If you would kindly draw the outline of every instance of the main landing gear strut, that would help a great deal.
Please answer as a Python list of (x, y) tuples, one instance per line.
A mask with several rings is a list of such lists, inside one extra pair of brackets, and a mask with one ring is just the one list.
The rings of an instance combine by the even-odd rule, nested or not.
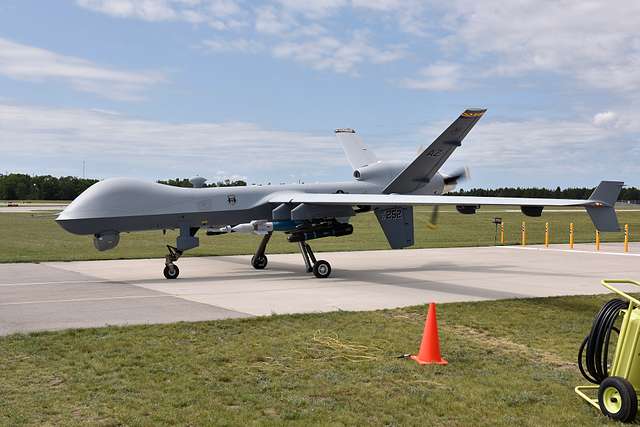
[(304, 241), (300, 241), (298, 244), (301, 253), (306, 266), (307, 272), (312, 272), (318, 278), (326, 278), (330, 276), (331, 272), (331, 266), (328, 261), (322, 260), (317, 260), (312, 250), (311, 246)]
[[(312, 273), (318, 278), (327, 278), (331, 273), (331, 266), (326, 260), (317, 260), (309, 244), (304, 241), (299, 241), (298, 244), (300, 251), (303, 257), (307, 272)], [(268, 260), (265, 254), (267, 245), (272, 235), (272, 232), (268, 232), (263, 238), (251, 260), (251, 264), (255, 269), (260, 270), (264, 269), (267, 266)]]
[(254, 255), (251, 260), (251, 264), (255, 269), (262, 270), (267, 266), (268, 260), (265, 254), (266, 248), (269, 241), (272, 235), (272, 232), (268, 232), (263, 238)]

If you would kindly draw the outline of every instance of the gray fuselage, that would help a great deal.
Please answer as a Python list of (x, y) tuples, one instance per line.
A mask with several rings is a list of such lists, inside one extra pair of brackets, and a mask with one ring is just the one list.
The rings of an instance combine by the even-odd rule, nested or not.
[[(359, 180), (344, 182), (305, 184), (257, 185), (237, 187), (181, 188), (130, 178), (112, 178), (94, 184), (71, 203), (56, 220), (60, 226), (71, 233), (85, 235), (96, 235), (107, 232), (126, 232), (163, 229), (173, 229), (183, 227), (218, 227), (243, 223), (253, 220), (273, 220), (272, 212), (278, 205), (269, 202), (270, 196), (278, 192), (380, 194), (392, 176), (404, 168), (405, 163), (386, 161), (384, 165), (373, 165), (376, 173), (364, 176)], [(442, 176), (438, 174), (428, 183), (419, 183), (411, 194), (441, 194), (444, 188)]]

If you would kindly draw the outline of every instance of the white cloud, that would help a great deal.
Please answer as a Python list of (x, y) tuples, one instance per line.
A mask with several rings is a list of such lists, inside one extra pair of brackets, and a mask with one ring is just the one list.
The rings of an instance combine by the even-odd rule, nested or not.
[(262, 44), (254, 40), (239, 38), (241, 39), (210, 39), (202, 41), (199, 47), (200, 47), (207, 51), (219, 53), (231, 52), (234, 53), (256, 53), (262, 51), (264, 48)]
[(406, 6), (406, 2), (402, 0), (352, 0), (353, 6), (357, 8), (365, 8), (380, 11), (387, 12), (392, 11), (396, 11)]
[(110, 15), (116, 17), (134, 17), (148, 21), (162, 21), (175, 19), (178, 15), (172, 6), (169, 1), (161, 0), (77, 0), (78, 5), (85, 8)]
[[(339, 147), (330, 130), (322, 135), (269, 129), (247, 122), (223, 122), (173, 123), (155, 120), (140, 120), (113, 111), (44, 108), (0, 103), (0, 148), (4, 154), (0, 162), (0, 171), (23, 171), (33, 173), (80, 174), (82, 161), (86, 160), (91, 176), (105, 177), (123, 175), (153, 178), (201, 175), (212, 180), (231, 175), (248, 176), (250, 182), (278, 182), (301, 178), (306, 181), (331, 180), (343, 172), (348, 177), (349, 168)], [(470, 167), (474, 178), (465, 187), (476, 185), (555, 185), (559, 182), (569, 185), (594, 185), (599, 178), (631, 180), (637, 177), (637, 157), (640, 153), (640, 141), (632, 128), (624, 127), (609, 128), (596, 125), (590, 117), (579, 120), (487, 120), (486, 116), (471, 132), (444, 168), (449, 171), (465, 165)], [(450, 122), (439, 122), (396, 139), (365, 137), (365, 141), (382, 158), (410, 161), (418, 144), (427, 145), (447, 127)], [(624, 122), (625, 117), (638, 117), (632, 112), (617, 117)], [(296, 162), (291, 162), (291, 152), (295, 152)]]
[(377, 17), (388, 18), (393, 19), (397, 24), (397, 28), (402, 32), (416, 36), (423, 37), (427, 35), (426, 27), (429, 18), (425, 12), (428, 5), (426, 1), (422, 0), (351, 0), (352, 8), (378, 13)]
[(212, 0), (210, 4), (209, 8), (215, 16), (224, 17), (238, 15), (242, 14), (242, 9), (236, 1), (232, 0)]
[(197, 24), (205, 23), (216, 30), (224, 30), (240, 28), (246, 26), (246, 13), (235, 0), (75, 0), (79, 6), (92, 11), (119, 18), (132, 18), (150, 22), (175, 21), (182, 21)]
[[(338, 144), (329, 129), (325, 135), (319, 136), (306, 133), (265, 129), (255, 124), (243, 122), (226, 122), (172, 123), (160, 121), (135, 119), (124, 115), (96, 110), (62, 109), (0, 104), (0, 138), (3, 154), (0, 170), (28, 170), (28, 165), (39, 162), (37, 173), (47, 173), (56, 166), (64, 174), (63, 168), (78, 164), (85, 158), (97, 176), (131, 175), (149, 177), (178, 176), (190, 176), (197, 173), (211, 180), (214, 171), (229, 171), (229, 165), (233, 164), (232, 174), (247, 175), (254, 178), (274, 176), (274, 181), (286, 171), (301, 176), (321, 176), (343, 158)], [(295, 150), (297, 160), (291, 163), (291, 154)]]
[[(613, 7), (606, 1), (567, 0), (560, 2), (540, 2), (536, 0), (469, 2), (465, 0), (442, 2), (418, 0), (270, 0), (259, 2), (242, 2), (238, 0), (75, 0), (82, 7), (111, 16), (133, 18), (152, 22), (167, 21), (183, 21), (197, 24), (204, 23), (217, 30), (231, 31), (250, 28), (267, 39), (260, 42), (273, 47), (279, 58), (292, 58), (315, 68), (343, 72), (345, 68), (332, 62), (325, 50), (334, 48), (333, 40), (343, 40), (348, 32), (389, 30), (388, 23), (393, 23), (398, 32), (420, 37), (410, 41), (418, 55), (425, 44), (443, 47), (440, 61), (451, 63), (457, 55), (464, 55), (466, 64), (473, 64), (478, 77), (526, 76), (530, 72), (550, 72), (565, 75), (592, 88), (629, 92), (640, 92), (640, 33), (637, 29), (640, 21), (640, 2), (627, 2), (624, 7)], [(427, 78), (406, 79), (407, 86), (419, 89), (428, 89), (433, 85), (446, 87), (447, 83), (441, 75), (435, 81), (429, 74), (439, 70), (427, 67), (423, 71)], [(336, 28), (335, 23), (350, 18), (349, 28)], [(378, 44), (369, 46), (380, 53), (390, 50)], [(246, 32), (235, 38), (252, 38)], [(356, 60), (355, 63), (376, 61)], [(300, 52), (308, 47), (312, 52)], [(389, 54), (397, 57), (397, 50)], [(351, 64), (346, 66), (353, 73)]]
[(490, 68), (494, 75), (522, 75), (531, 71), (547, 71), (570, 76), (592, 87), (627, 92), (640, 90), (640, 33), (637, 26), (640, 21), (640, 2), (625, 3), (625, 7), (614, 7), (607, 1), (568, 0), (560, 2), (542, 2), (535, 0), (525, 0), (510, 2), (495, 0), (474, 3), (461, 0), (454, 0), (441, 9), (446, 16), (444, 29), (450, 34), (443, 41), (446, 48), (463, 46), (471, 57), (490, 60), (497, 65)]
[(609, 126), (615, 123), (617, 119), (617, 113), (610, 111), (598, 113), (593, 117), (593, 124), (597, 126)]
[(348, 5), (347, 0), (307, 0), (303, 1), (297, 0), (277, 0), (284, 8), (307, 15), (308, 16), (318, 18), (327, 16)]
[[(139, 19), (152, 22), (163, 21), (184, 21), (197, 24), (205, 23), (215, 30), (233, 31), (241, 28), (244, 32), (234, 37), (205, 39), (200, 45), (207, 46), (209, 51), (224, 52), (256, 53), (268, 47), (275, 58), (290, 59), (316, 69), (356, 75), (358, 66), (365, 64), (382, 64), (398, 60), (406, 55), (406, 46), (399, 44), (380, 46), (375, 44), (364, 35), (371, 31), (358, 29), (359, 25), (331, 33), (326, 25), (335, 13), (352, 8), (354, 12), (371, 11), (382, 14), (390, 10), (409, 26), (409, 16), (414, 17), (420, 1), (412, 1), (403, 5), (396, 1), (379, 0), (369, 4), (356, 0), (311, 0), (307, 1), (287, 0), (273, 0), (250, 4), (231, 0), (75, 0), (81, 7), (116, 17)], [(247, 35), (247, 25), (252, 19), (255, 36)]]
[(441, 62), (420, 69), (418, 78), (408, 78), (401, 80), (400, 85), (407, 88), (411, 89), (431, 91), (446, 91), (459, 90), (463, 88), (463, 84), (460, 80), (461, 74), (461, 65)]
[(298, 26), (298, 24), (295, 19), (288, 14), (282, 12), (271, 6), (267, 6), (256, 9), (255, 26), (256, 32), (272, 35), (287, 35), (285, 34)]
[(145, 72), (134, 72), (118, 70), (102, 67), (89, 61), (74, 57), (62, 55), (46, 50), (14, 42), (0, 37), (0, 74), (14, 79), (34, 81), (40, 81), (55, 80), (67, 83), (77, 90), (95, 93), (105, 97), (121, 100), (131, 100), (140, 99), (144, 90), (166, 80), (162, 73), (149, 71)]
[(363, 63), (381, 64), (395, 61), (403, 57), (406, 53), (403, 46), (388, 46), (382, 49), (374, 47), (363, 33), (355, 33), (351, 40), (345, 41), (329, 36), (323, 36), (304, 41), (287, 41), (274, 46), (273, 55), (278, 58), (289, 58), (319, 70), (327, 69), (339, 73), (356, 74), (356, 67)]
[[(530, 185), (558, 185), (552, 183), (568, 183), (564, 185), (595, 185), (599, 179), (616, 179), (629, 180), (637, 177), (637, 155), (640, 151), (640, 139), (627, 129), (609, 128), (597, 125), (589, 118), (569, 120), (538, 119), (526, 120), (495, 120), (485, 117), (474, 128), (446, 166), (449, 171), (463, 165), (469, 165), (473, 177), (492, 177), (487, 180), (495, 185), (502, 183), (506, 186), (522, 183)], [(445, 128), (448, 122), (421, 130), (426, 142), (433, 139)], [(465, 188), (476, 185), (471, 181)]]

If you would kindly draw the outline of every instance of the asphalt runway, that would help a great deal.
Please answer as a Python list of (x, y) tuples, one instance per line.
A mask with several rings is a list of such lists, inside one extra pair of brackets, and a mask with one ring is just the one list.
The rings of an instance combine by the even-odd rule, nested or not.
[(0, 264), (0, 335), (21, 332), (115, 325), (193, 321), (287, 313), (382, 309), (434, 302), (446, 302), (562, 295), (603, 293), (605, 289), (599, 283), (602, 278), (628, 278), (640, 280), (640, 253), (622, 254), (622, 244), (604, 244), (600, 253), (594, 253), (592, 245), (577, 245), (572, 251), (564, 244), (549, 249), (533, 246), (428, 249), (351, 252), (317, 253), (317, 258), (330, 261), (334, 271), (329, 279), (317, 279), (305, 272), (300, 254), (269, 255), (269, 265), (265, 271), (254, 270), (249, 264), (250, 256), (238, 256), (182, 258), (178, 263), (181, 271), (179, 279), (172, 281), (163, 278), (163, 259)]

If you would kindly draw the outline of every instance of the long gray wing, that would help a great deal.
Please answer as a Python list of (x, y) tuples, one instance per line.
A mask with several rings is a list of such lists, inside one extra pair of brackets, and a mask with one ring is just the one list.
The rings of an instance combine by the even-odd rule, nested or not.
[(416, 195), (380, 194), (335, 194), (313, 193), (282, 192), (271, 195), (268, 200), (271, 203), (304, 203), (324, 205), (359, 205), (382, 206), (433, 205), (495, 205), (518, 206), (594, 206), (601, 202), (592, 200), (524, 198), (481, 197), (469, 196), (450, 196)]
[(410, 193), (423, 183), (429, 181), (438, 171), (455, 150), (456, 148), (460, 146), (462, 141), (471, 129), (484, 114), (487, 109), (467, 109), (426, 149), (415, 158), (412, 163), (401, 172), (394, 179), (382, 192), (386, 194), (397, 193)]
[(333, 194), (289, 192), (278, 192), (268, 196), (266, 201), (270, 203), (290, 203), (294, 204), (305, 203), (315, 205), (344, 205), (351, 206), (359, 205), (383, 207), (387, 206), (442, 205), (480, 206), (485, 205), (520, 206), (525, 214), (538, 217), (542, 209), (533, 210), (538, 214), (529, 214), (530, 208), (550, 206), (562, 206), (585, 207), (597, 229), (601, 231), (618, 231), (619, 226), (614, 208), (614, 205), (623, 186), (623, 182), (609, 181), (604, 181), (599, 184), (588, 200), (572, 199), (519, 198), (461, 196), (411, 195), (387, 194)]

